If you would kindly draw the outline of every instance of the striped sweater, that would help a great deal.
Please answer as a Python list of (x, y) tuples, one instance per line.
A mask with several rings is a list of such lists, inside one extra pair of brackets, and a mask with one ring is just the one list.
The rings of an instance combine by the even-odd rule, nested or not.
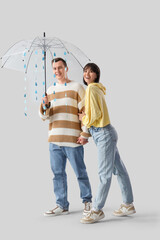
[(49, 120), (49, 124), (48, 141), (60, 146), (76, 147), (81, 145), (77, 143), (77, 139), (80, 135), (86, 138), (90, 137), (90, 134), (88, 132), (87, 127), (83, 126), (78, 117), (78, 113), (84, 112), (85, 96), (85, 91), (81, 84), (74, 81), (65, 84), (61, 84), (57, 83), (49, 88), (47, 92), (48, 99), (50, 103), (50, 108), (45, 111), (41, 103), (40, 108), (39, 114), (42, 120)]

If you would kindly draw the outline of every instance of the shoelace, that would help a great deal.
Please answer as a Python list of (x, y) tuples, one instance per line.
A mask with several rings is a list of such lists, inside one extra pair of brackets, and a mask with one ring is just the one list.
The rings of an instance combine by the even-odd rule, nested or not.
[(90, 202), (86, 202), (85, 205), (85, 210), (88, 211), (90, 210)]

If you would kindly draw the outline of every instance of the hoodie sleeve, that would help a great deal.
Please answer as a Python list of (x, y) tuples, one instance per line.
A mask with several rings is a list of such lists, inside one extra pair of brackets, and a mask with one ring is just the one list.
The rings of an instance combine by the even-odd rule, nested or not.
[(86, 91), (85, 106), (85, 114), (86, 114), (82, 119), (83, 124), (89, 128), (102, 116), (101, 105), (99, 96), (96, 92), (96, 87), (92, 86), (89, 86)]

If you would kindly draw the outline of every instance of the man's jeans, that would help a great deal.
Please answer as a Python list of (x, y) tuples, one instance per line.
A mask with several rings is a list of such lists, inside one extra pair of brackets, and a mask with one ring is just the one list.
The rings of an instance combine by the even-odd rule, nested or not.
[(53, 172), (54, 176), (53, 181), (54, 188), (54, 192), (56, 197), (56, 204), (62, 208), (63, 209), (67, 210), (69, 206), (69, 203), (67, 199), (67, 176), (65, 171), (67, 158), (68, 159), (69, 159), (71, 165), (76, 175), (79, 184), (80, 190), (80, 195), (84, 203), (85, 202), (91, 202), (92, 195), (91, 192), (91, 188), (86, 170), (86, 167), (84, 161), (84, 150), (83, 146), (75, 147), (63, 147), (50, 143), (49, 147), (50, 153), (50, 158), (51, 168)]
[(111, 183), (112, 173), (116, 175), (117, 175), (118, 180), (120, 187), (122, 193), (123, 203), (127, 203), (129, 204), (133, 202), (133, 198), (132, 189), (129, 177), (126, 169), (121, 159), (116, 145), (117, 143), (118, 138), (117, 133), (113, 126), (110, 124), (106, 126), (101, 128), (97, 128), (93, 126), (89, 129), (90, 133), (93, 137), (94, 141), (97, 146), (98, 150), (98, 164), (100, 184), (99, 183), (98, 191), (95, 198), (93, 206), (95, 210), (98, 210), (103, 208), (105, 204)]

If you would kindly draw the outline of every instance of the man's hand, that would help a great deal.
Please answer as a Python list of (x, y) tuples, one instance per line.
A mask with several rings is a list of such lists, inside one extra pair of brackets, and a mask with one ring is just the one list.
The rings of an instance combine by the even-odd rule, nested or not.
[(81, 122), (84, 115), (85, 117), (85, 112), (82, 111), (82, 113), (78, 113), (79, 117), (79, 119)]
[(46, 96), (42, 98), (42, 102), (43, 106), (48, 105), (49, 104), (48, 97)]
[(80, 136), (77, 141), (77, 143), (81, 143), (79, 144), (84, 145), (88, 143), (88, 139), (86, 139), (81, 136)]

